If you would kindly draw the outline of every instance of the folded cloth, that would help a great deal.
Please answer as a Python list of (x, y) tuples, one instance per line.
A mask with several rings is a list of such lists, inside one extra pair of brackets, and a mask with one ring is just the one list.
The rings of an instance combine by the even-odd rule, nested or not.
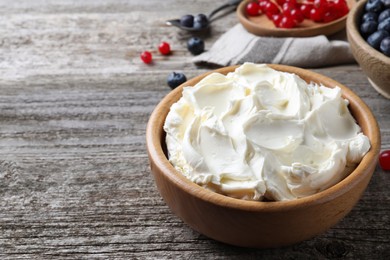
[(270, 37), (262, 37), (254, 35), (248, 32), (241, 24), (237, 24), (219, 38), (209, 50), (193, 58), (193, 62), (198, 65), (205, 64), (210, 64), (222, 66), (241, 64), (245, 62), (282, 64), (308, 68), (320, 67), (343, 64), (349, 64), (355, 62), (346, 38), (345, 30), (333, 35), (329, 38), (323, 35), (312, 37), (297, 38), (289, 37), (284, 38)]

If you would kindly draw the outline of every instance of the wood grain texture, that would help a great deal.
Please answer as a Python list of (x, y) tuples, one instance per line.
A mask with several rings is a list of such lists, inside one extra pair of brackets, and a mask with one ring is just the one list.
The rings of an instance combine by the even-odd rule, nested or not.
[[(189, 78), (209, 70), (205, 67), (197, 67), (191, 63), (191, 55), (186, 51), (185, 40), (188, 36), (164, 25), (164, 20), (177, 17), (185, 13), (198, 13), (214, 7), (217, 3), (204, 0), (190, 1), (185, 0), (147, 1), (104, 0), (12, 1), (0, 0), (0, 259), (227, 259), (265, 258), (274, 259), (317, 259), (336, 258), (359, 259), (385, 259), (390, 257), (390, 174), (377, 168), (367, 190), (359, 203), (343, 221), (321, 236), (287, 248), (266, 250), (255, 250), (232, 247), (211, 240), (190, 229), (172, 214), (159, 195), (150, 172), (145, 147), (145, 130), (149, 115), (160, 99), (170, 91), (165, 82), (168, 73), (174, 70), (183, 71)], [(381, 127), (382, 149), (390, 149), (390, 102), (375, 92), (358, 66), (350, 65), (318, 69), (314, 70), (331, 77), (351, 88), (370, 106)], [(238, 22), (233, 14), (215, 22), (206, 42), (206, 49), (225, 31)], [(156, 47), (162, 39), (172, 44), (173, 55), (165, 58), (157, 54)], [(155, 63), (150, 66), (144, 65), (138, 58), (139, 52), (148, 49), (153, 50)]]

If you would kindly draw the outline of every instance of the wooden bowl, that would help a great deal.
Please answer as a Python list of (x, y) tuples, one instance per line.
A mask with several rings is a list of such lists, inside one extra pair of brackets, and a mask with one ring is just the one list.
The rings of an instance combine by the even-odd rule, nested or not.
[[(319, 74), (299, 68), (281, 65), (270, 65), (273, 69), (294, 73), (300, 76), (308, 82), (313, 81), (330, 87), (339, 86), (342, 90), (343, 96), (350, 101), (350, 110), (353, 115), (371, 142), (371, 148), (354, 171), (342, 181), (331, 187), (317, 194), (291, 201), (269, 202), (248, 201), (236, 199), (215, 193), (190, 181), (174, 168), (167, 159), (163, 124), (171, 106), (181, 97), (183, 86), (193, 86), (209, 73), (193, 78), (171, 92), (160, 102), (151, 115), (147, 127), (146, 134), (147, 148), (151, 169), (159, 192), (172, 211), (191, 227), (206, 236), (225, 243), (238, 246), (261, 248), (284, 246), (306, 240), (327, 230), (343, 218), (353, 207), (361, 196), (369, 182), (376, 165), (380, 147), (380, 137), (378, 125), (371, 111), (361, 99), (349, 89), (336, 81)], [(237, 68), (233, 66), (220, 69), (215, 71), (226, 74)]]
[(353, 54), (356, 60), (367, 76), (373, 88), (385, 97), (390, 99), (390, 58), (370, 46), (361, 35), (359, 31), (360, 20), (363, 14), (365, 4), (368, 0), (362, 0), (351, 10), (347, 20), (347, 35), (351, 48)]
[[(248, 3), (253, 0), (244, 0), (238, 7), (236, 12), (239, 20), (246, 30), (253, 34), (260, 36), (287, 37), (308, 37), (320, 35), (331, 35), (345, 28), (346, 18), (347, 20), (347, 15), (336, 20), (328, 23), (317, 23), (307, 19), (304, 20), (298, 27), (289, 29), (278, 28), (274, 25), (272, 21), (268, 19), (266, 15), (263, 14), (258, 16), (248, 16), (246, 13), (245, 8)], [(350, 9), (356, 4), (355, 0), (347, 0), (347, 3)]]

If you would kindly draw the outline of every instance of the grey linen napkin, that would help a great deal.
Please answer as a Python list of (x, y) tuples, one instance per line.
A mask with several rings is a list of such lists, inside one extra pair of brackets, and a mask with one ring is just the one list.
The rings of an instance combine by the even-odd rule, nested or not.
[(345, 30), (329, 37), (322, 35), (312, 37), (296, 38), (288, 37), (284, 38), (268, 37), (259, 37), (248, 32), (241, 24), (237, 24), (219, 38), (209, 50), (193, 58), (193, 62), (198, 65), (205, 64), (210, 64), (222, 66), (241, 64), (245, 62), (282, 64), (308, 68), (320, 67), (353, 63), (355, 62), (346, 39)]

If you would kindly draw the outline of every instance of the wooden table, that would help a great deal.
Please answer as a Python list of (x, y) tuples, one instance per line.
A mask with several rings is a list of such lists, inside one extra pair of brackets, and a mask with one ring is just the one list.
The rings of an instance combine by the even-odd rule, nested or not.
[[(320, 259), (341, 257), (353, 259), (390, 259), (390, 173), (377, 168), (367, 190), (359, 203), (343, 221), (326, 233), (308, 241), (285, 248), (264, 250), (238, 248), (216, 242), (194, 231), (172, 214), (156, 190), (151, 174), (145, 149), (145, 127), (151, 112), (160, 99), (170, 91), (166, 84), (166, 77), (170, 71), (184, 71), (188, 78), (209, 71), (208, 67), (196, 67), (191, 61), (192, 56), (187, 51), (185, 38), (177, 29), (164, 26), (164, 20), (190, 13), (205, 12), (220, 3), (205, 0), (191, 1), (184, 0), (144, 1), (128, 0), (96, 1), (57, 0), (15, 1), (0, 0), (0, 259), (104, 259), (223, 259), (227, 258)], [(390, 102), (375, 92), (370, 86), (365, 76), (357, 65), (314, 69), (352, 88), (372, 108), (381, 128), (383, 149), (390, 149)], [(238, 22), (233, 14), (215, 22), (205, 44), (207, 48), (226, 30)], [(167, 57), (157, 56), (156, 47), (163, 40), (171, 43), (173, 54)], [(154, 64), (146, 65), (139, 60), (139, 52), (152, 49), (155, 55)]]

